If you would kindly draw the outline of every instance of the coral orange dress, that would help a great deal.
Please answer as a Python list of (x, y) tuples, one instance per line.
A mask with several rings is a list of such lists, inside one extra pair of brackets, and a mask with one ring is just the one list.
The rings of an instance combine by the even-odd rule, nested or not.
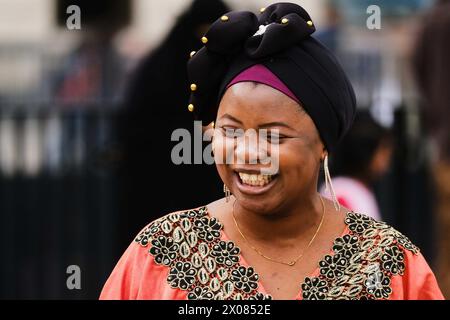
[[(144, 228), (122, 256), (103, 288), (100, 299), (152, 299), (157, 300), (236, 299), (264, 300), (272, 299), (259, 280), (257, 270), (247, 264), (239, 248), (225, 235), (221, 222), (210, 216), (206, 206), (195, 209), (172, 213), (154, 221)], [(345, 219), (346, 227), (342, 235), (334, 240), (331, 252), (320, 261), (316, 270), (299, 285), (297, 300), (353, 299), (388, 299), (392, 300), (431, 299), (444, 299), (433, 273), (417, 247), (406, 237), (388, 225), (356, 212), (349, 212)]]

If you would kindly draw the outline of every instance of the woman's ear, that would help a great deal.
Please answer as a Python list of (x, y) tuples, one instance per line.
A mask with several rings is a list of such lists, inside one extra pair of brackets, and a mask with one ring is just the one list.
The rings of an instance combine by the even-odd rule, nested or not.
[(328, 151), (326, 149), (324, 145), (322, 151), (321, 159), (322, 163), (324, 161), (326, 156), (328, 155)]

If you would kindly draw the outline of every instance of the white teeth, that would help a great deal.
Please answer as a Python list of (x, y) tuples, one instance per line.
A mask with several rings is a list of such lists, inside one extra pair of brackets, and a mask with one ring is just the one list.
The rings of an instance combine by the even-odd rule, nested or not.
[(239, 175), (243, 183), (246, 184), (254, 186), (263, 186), (267, 184), (271, 181), (273, 176), (271, 175), (255, 174), (239, 173)]

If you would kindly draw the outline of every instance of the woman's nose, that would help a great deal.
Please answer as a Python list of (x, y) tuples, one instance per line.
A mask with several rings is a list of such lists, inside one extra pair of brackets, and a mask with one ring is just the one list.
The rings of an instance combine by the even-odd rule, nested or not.
[(258, 134), (255, 130), (247, 130), (244, 135), (240, 137), (236, 140), (235, 153), (237, 164), (256, 164), (260, 162), (268, 157), (267, 142), (259, 139)]

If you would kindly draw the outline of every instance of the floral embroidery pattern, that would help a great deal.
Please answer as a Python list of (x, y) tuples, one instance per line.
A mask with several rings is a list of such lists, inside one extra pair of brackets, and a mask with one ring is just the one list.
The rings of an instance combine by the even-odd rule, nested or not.
[(149, 242), (149, 239), (160, 230), (159, 227), (160, 224), (158, 220), (156, 220), (149, 226), (140, 234), (138, 236), (135, 240), (135, 241), (140, 243), (143, 246), (147, 246)]
[(195, 287), (188, 295), (188, 299), (191, 300), (212, 300), (214, 297), (213, 293), (207, 287), (201, 288), (203, 287)]
[(258, 288), (258, 284), (257, 282), (259, 277), (258, 276), (254, 271), (253, 267), (246, 268), (242, 266), (237, 269), (233, 270), (232, 273), (231, 279), (235, 284), (238, 289), (242, 289), (244, 292), (249, 293)]
[(326, 298), (326, 294), (328, 291), (327, 282), (318, 278), (319, 277), (316, 277), (312, 278), (306, 278), (305, 281), (302, 285), (303, 294), (303, 298), (306, 300), (323, 300)]
[[(216, 219), (208, 216), (206, 206), (196, 209), (167, 215), (153, 222), (136, 237), (135, 241), (144, 247), (149, 247), (149, 252), (154, 258), (155, 263), (169, 268), (167, 281), (171, 287), (187, 291), (187, 298), (191, 300), (230, 299), (269, 300), (271, 296), (258, 292), (259, 276), (252, 267), (246, 267), (239, 264), (241, 250), (231, 241), (221, 241), (222, 224)], [(319, 263), (319, 275), (315, 277), (307, 277), (301, 285), (303, 300), (355, 299), (387, 299), (392, 294), (391, 277), (395, 275), (401, 275), (405, 272), (404, 249), (418, 254), (419, 250), (407, 237), (383, 222), (379, 222), (359, 213), (349, 212), (344, 220), (351, 232), (334, 240), (332, 254), (326, 255)]]
[(393, 247), (386, 248), (385, 252), (381, 257), (383, 269), (389, 271), (393, 274), (398, 274), (402, 275), (405, 268), (404, 259), (404, 255), (402, 251), (400, 250), (398, 246), (391, 246)]
[(405, 269), (404, 258), (404, 250), (409, 250), (415, 254), (419, 254), (419, 249), (405, 236), (385, 223), (376, 221), (369, 217), (355, 212), (348, 212), (345, 222), (348, 226), (350, 233), (335, 240), (333, 247), (334, 255), (327, 255), (319, 264), (320, 276), (312, 278), (306, 278), (302, 286), (302, 295), (305, 300), (315, 300), (346, 299), (350, 300), (383, 299), (388, 299), (392, 293), (391, 282), (391, 277), (395, 275), (402, 275)]
[(265, 295), (262, 293), (258, 293), (255, 295), (250, 297), (249, 300), (272, 300), (272, 297), (269, 295)]
[(378, 271), (368, 275), (365, 285), (369, 294), (374, 295), (377, 299), (384, 298), (388, 298), (392, 291), (392, 290), (389, 286), (391, 281), (383, 272)]
[(195, 276), (198, 272), (192, 267), (191, 263), (187, 262), (183, 263), (184, 262), (177, 262), (174, 267), (171, 268), (167, 279), (170, 284), (172, 288), (179, 288), (185, 290), (191, 285), (195, 282)]
[(341, 254), (337, 254), (333, 256), (327, 255), (325, 256), (324, 260), (323, 260), (319, 262), (320, 269), (320, 273), (330, 279), (338, 278), (343, 276), (347, 265), (347, 260), (340, 255)]
[(216, 239), (220, 238), (220, 230), (222, 229), (222, 225), (214, 218), (202, 217), (204, 218), (199, 219), (194, 222), (194, 229), (197, 233), (198, 237), (207, 241), (210, 242)]
[(135, 240), (142, 246), (146, 247), (151, 244), (149, 252), (154, 258), (155, 263), (170, 267), (167, 281), (172, 288), (178, 288), (188, 291), (187, 298), (191, 300), (216, 299), (253, 299), (262, 300), (272, 298), (257, 291), (259, 276), (252, 267), (246, 267), (239, 265), (239, 259), (240, 249), (231, 241), (224, 241), (220, 239), (223, 226), (217, 219), (207, 216), (206, 206), (198, 209), (179, 213), (174, 213), (157, 220), (144, 229)]
[(236, 247), (234, 243), (230, 241), (229, 242), (221, 241), (219, 243), (213, 246), (213, 250), (211, 254), (215, 258), (216, 262), (220, 264), (224, 264), (227, 266), (232, 266), (237, 263), (238, 263), (240, 250), (238, 247)]
[(164, 236), (159, 236), (158, 238), (152, 241), (152, 247), (149, 252), (155, 257), (155, 261), (159, 264), (162, 264), (166, 266), (169, 266), (176, 256), (176, 253), (179, 247), (174, 241), (172, 238), (168, 238)]
[(364, 215), (359, 214), (352, 212), (351, 212), (347, 214), (347, 215), (345, 222), (348, 226), (350, 230), (358, 233), (362, 233), (370, 227), (372, 222), (370, 218)]
[(355, 236), (345, 235), (341, 238), (337, 238), (334, 243), (333, 250), (338, 253), (342, 255), (344, 258), (348, 259), (352, 257), (354, 253), (360, 250), (358, 238), (358, 237)]

